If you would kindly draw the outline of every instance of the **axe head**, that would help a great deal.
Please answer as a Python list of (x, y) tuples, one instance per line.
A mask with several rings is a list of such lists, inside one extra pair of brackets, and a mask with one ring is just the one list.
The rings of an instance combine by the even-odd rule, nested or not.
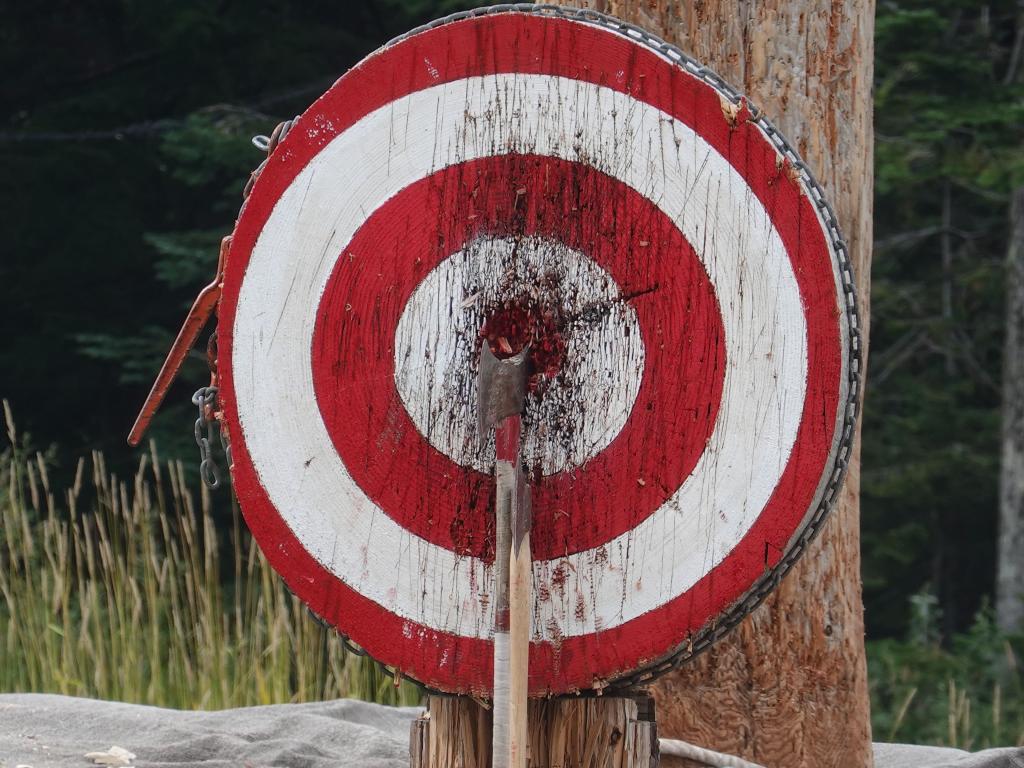
[(478, 383), (478, 432), (483, 439), (505, 417), (521, 413), (524, 407), (528, 373), (527, 364), (529, 345), (527, 345), (515, 355), (505, 359), (497, 359), (486, 340), (483, 344), (479, 362)]

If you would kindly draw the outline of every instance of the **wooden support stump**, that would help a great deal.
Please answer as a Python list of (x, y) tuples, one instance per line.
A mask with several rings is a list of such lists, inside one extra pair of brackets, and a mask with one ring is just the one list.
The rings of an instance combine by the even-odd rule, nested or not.
[[(659, 759), (653, 700), (645, 693), (634, 697), (607, 697), (530, 699), (528, 712), (529, 768), (658, 768)], [(412, 723), (410, 738), (411, 768), (489, 768), (491, 755), (491, 712), (469, 697), (429, 697), (425, 714)]]

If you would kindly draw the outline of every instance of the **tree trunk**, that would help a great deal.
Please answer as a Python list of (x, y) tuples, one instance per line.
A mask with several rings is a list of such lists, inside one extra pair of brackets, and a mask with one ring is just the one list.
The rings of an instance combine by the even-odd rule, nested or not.
[[(773, 595), (738, 628), (695, 661), (666, 677), (656, 687), (660, 733), (774, 766), (818, 768), (861, 768), (872, 765), (860, 574), (859, 529), (859, 445), (857, 441), (843, 495), (823, 532)], [(576, 0), (580, 4), (638, 24), (676, 44), (745, 92), (789, 138), (815, 174), (836, 210), (856, 268), (866, 348), (872, 223), (872, 150), (873, 0), (763, 0)]]
[(999, 627), (1008, 632), (1024, 631), (1024, 186), (1016, 190), (1011, 199), (1009, 244), (1006, 267), (1006, 331), (1003, 366), (1002, 429), (1000, 494), (1000, 524), (998, 545), (996, 614)]

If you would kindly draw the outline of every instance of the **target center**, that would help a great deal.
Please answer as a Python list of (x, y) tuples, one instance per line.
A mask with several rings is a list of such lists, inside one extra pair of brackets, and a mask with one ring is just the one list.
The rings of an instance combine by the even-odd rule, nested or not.
[[(395, 385), (414, 426), (429, 443), (460, 465), (491, 473), (494, 460), (493, 436), (482, 440), (476, 431), (477, 374), (480, 350), (486, 342), (497, 357), (509, 357), (530, 344), (528, 390), (524, 416), (523, 461), (537, 475), (550, 475), (580, 467), (610, 444), (627, 422), (641, 384), (646, 356), (635, 310), (622, 298), (616, 281), (592, 259), (558, 241), (537, 236), (503, 237), (488, 235), (477, 238), (439, 263), (414, 290), (402, 312), (395, 334)], [(423, 321), (439, 317), (449, 318), (444, 324)]]
[(558, 375), (564, 363), (567, 346), (564, 334), (568, 322), (563, 313), (556, 294), (549, 290), (540, 296), (527, 294), (500, 303), (486, 313), (484, 322), (480, 330), (481, 343), (486, 343), (498, 359), (505, 359), (513, 356), (529, 345), (527, 359), (528, 373), (527, 386), (529, 391), (542, 395), (548, 383)]

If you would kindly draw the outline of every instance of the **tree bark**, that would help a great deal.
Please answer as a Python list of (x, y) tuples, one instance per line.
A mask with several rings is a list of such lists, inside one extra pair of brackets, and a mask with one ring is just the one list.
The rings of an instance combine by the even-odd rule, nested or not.
[(1006, 266), (1006, 316), (1003, 369), (1001, 470), (1000, 485), (1000, 524), (998, 541), (996, 614), (998, 626), (1006, 632), (1024, 632), (1024, 186), (1016, 190), (1011, 199), (1009, 243)]
[[(664, 678), (656, 687), (660, 733), (773, 766), (820, 768), (861, 768), (872, 765), (859, 553), (859, 439), (841, 500), (821, 534), (773, 595), (734, 631), (693, 662)], [(811, 168), (836, 210), (856, 268), (866, 355), (872, 224), (872, 100), (874, 0), (608, 0), (577, 0), (574, 4), (589, 7), (638, 24), (672, 42), (740, 88), (783, 131)]]

